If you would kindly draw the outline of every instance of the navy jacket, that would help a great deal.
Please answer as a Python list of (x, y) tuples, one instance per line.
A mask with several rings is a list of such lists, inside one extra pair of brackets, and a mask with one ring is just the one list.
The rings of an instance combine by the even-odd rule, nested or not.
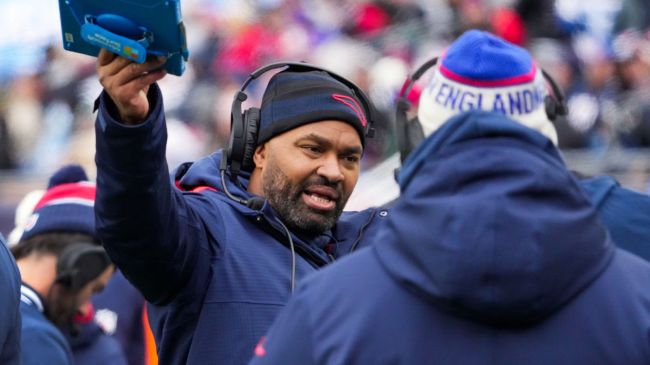
[[(171, 183), (165, 160), (166, 128), (160, 91), (154, 85), (150, 91), (152, 109), (145, 123), (134, 127), (121, 124), (115, 118), (115, 109), (105, 92), (100, 98), (100, 108), (96, 125), (97, 143), (96, 161), (98, 169), (95, 211), (98, 233), (108, 253), (127, 278), (141, 291), (149, 303), (148, 314), (158, 348), (161, 364), (245, 364), (252, 357), (254, 345), (289, 298), (292, 272), (292, 256), (289, 247), (289, 232), (284, 228), (275, 212), (266, 202), (258, 209), (252, 209), (228, 198), (222, 191), (222, 182), (219, 175), (220, 153), (216, 153), (179, 170), (179, 189)], [(298, 280), (362, 244), (364, 233), (377, 215), (375, 209), (359, 213), (345, 214), (335, 228), (326, 235), (306, 240), (291, 233), (297, 256), (295, 269)], [(243, 177), (237, 185), (228, 178), (226, 182), (231, 192), (244, 200), (252, 197), (246, 190), (247, 180)]]
[(21, 353), (22, 365), (72, 365), (73, 363), (71, 351), (68, 343), (63, 334), (44, 314), (44, 305), (41, 297), (27, 285), (23, 284), (21, 288), (21, 301), (20, 310), (22, 318)]
[(650, 262), (650, 196), (624, 188), (614, 179), (608, 176), (600, 176), (581, 180), (581, 186), (589, 195), (598, 212), (600, 217), (607, 228), (614, 242), (618, 246), (643, 258)]
[(592, 205), (550, 141), (540, 134), (498, 114), (476, 113), (458, 115), (427, 139), (406, 161), (399, 178), (402, 194), (394, 206), (387, 223), (378, 231), (376, 243), (306, 279), (258, 346), (253, 364), (541, 364), (650, 364), (650, 264), (613, 246)]
[(20, 275), (12, 255), (5, 244), (2, 235), (0, 235), (0, 342), (0, 364), (14, 365), (20, 363), (20, 347), (21, 327), (20, 304)]

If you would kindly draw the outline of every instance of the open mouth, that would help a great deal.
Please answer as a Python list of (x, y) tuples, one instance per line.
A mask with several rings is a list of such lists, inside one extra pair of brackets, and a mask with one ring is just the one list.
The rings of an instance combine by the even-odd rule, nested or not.
[(328, 187), (320, 186), (312, 187), (307, 189), (302, 193), (303, 200), (307, 206), (315, 210), (328, 211), (334, 210), (338, 199), (338, 195), (334, 189)]

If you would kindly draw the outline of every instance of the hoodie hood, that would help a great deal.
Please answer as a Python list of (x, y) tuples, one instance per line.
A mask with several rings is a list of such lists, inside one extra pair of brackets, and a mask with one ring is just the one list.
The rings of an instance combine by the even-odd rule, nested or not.
[(463, 317), (497, 326), (526, 326), (541, 320), (568, 302), (600, 275), (611, 259), (614, 249), (593, 208), (571, 173), (567, 169), (552, 142), (539, 133), (499, 114), (483, 112), (470, 112), (454, 117), (422, 143), (406, 160), (398, 178), (402, 193), (385, 227), (379, 234), (375, 252), (391, 277), (432, 303)]
[[(172, 173), (174, 177), (176, 185), (183, 190), (190, 191), (199, 187), (207, 187), (221, 191), (223, 191), (223, 186), (219, 167), (221, 162), (223, 150), (221, 149), (209, 155), (204, 157), (195, 162), (185, 163), (177, 167)], [(238, 184), (234, 183), (231, 179), (227, 179), (228, 188), (231, 193), (240, 198), (247, 199), (254, 196), (246, 191), (250, 176), (249, 172), (242, 171), (237, 180)], [(226, 177), (230, 173), (226, 170)]]

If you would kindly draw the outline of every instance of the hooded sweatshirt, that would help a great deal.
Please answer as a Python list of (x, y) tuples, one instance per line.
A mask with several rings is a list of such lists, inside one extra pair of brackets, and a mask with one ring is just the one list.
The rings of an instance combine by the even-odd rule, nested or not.
[(96, 126), (97, 144), (97, 193), (95, 209), (98, 234), (107, 252), (129, 281), (141, 291), (148, 303), (147, 312), (156, 342), (160, 364), (243, 364), (251, 358), (256, 341), (263, 335), (288, 299), (294, 283), (335, 259), (363, 245), (366, 232), (372, 232), (373, 222), (387, 217), (373, 209), (361, 212), (344, 214), (332, 230), (318, 237), (303, 238), (289, 231), (266, 201), (253, 208), (230, 199), (223, 191), (224, 183), (237, 199), (247, 200), (253, 197), (247, 190), (248, 176), (239, 176), (237, 184), (227, 177), (223, 182), (220, 177), (221, 151), (177, 169), (175, 185), (170, 179), (165, 157), (166, 130), (161, 94), (156, 85), (150, 89), (151, 111), (144, 124), (133, 126), (121, 125), (109, 96), (102, 93)]
[[(590, 203), (551, 142), (542, 135), (498, 114), (471, 112), (455, 117), (422, 143), (406, 161), (398, 178), (402, 194), (392, 209), (390, 218), (378, 232), (375, 244), (306, 279), (257, 347), (254, 364), (650, 364), (650, 266), (639, 258), (614, 247)], [(344, 284), (333, 289), (325, 284), (343, 280)]]

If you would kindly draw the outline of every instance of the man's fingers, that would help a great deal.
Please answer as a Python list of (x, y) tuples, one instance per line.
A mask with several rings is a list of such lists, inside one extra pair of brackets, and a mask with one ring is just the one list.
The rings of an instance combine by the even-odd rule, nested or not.
[(98, 57), (98, 74), (101, 79), (116, 76), (117, 80), (111, 82), (121, 85), (130, 81), (154, 69), (159, 68), (165, 63), (166, 59), (162, 57), (153, 57), (145, 62), (143, 63), (137, 63), (123, 57), (115, 55), (108, 51), (102, 49)]
[(149, 74), (157, 70), (160, 70), (164, 62), (157, 59), (153, 59), (141, 64), (132, 62), (126, 65), (115, 74), (115, 81), (116, 85), (123, 85), (128, 83), (134, 80)]
[(147, 87), (155, 82), (159, 81), (161, 79), (166, 76), (166, 71), (163, 69), (157, 69), (157, 70), (149, 72), (146, 74), (137, 79), (136, 84), (138, 84), (140, 89)]
[(113, 76), (118, 74), (122, 72), (126, 69), (132, 67), (131, 65), (139, 65), (125, 58), (119, 56), (115, 58), (111, 62), (102, 67), (101, 72), (101, 76)]
[(111, 52), (106, 50), (107, 49), (100, 48), (100, 51), (97, 58), (97, 62), (100, 67), (108, 65), (117, 55)]
[(127, 83), (119, 86), (120, 93), (124, 95), (137, 95), (139, 91), (145, 90), (152, 84), (157, 81), (163, 78), (167, 73), (163, 70), (160, 70), (144, 74), (143, 74)]

